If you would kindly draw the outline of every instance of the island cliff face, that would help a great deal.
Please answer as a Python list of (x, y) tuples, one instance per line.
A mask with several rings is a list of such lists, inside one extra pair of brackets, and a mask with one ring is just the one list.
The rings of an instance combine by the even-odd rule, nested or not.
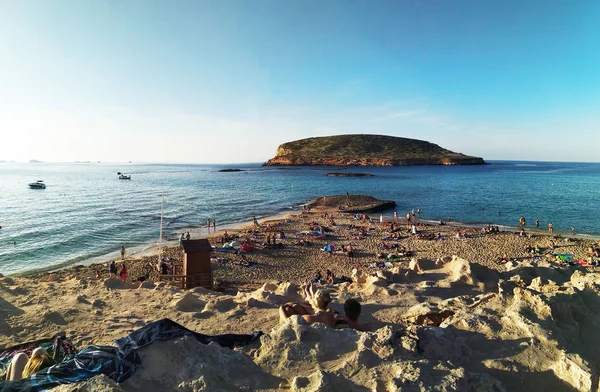
[(413, 139), (379, 135), (356, 134), (325, 137), (308, 138), (282, 144), (277, 149), (276, 156), (266, 162), (264, 166), (313, 165), (336, 166), (397, 166), (420, 165), (475, 165), (486, 164), (482, 158), (470, 156), (448, 150), (430, 142)]

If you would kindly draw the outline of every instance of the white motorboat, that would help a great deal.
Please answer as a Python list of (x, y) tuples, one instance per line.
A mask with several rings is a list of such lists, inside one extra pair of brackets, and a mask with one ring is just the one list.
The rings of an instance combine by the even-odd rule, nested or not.
[(38, 181), (31, 183), (28, 184), (29, 187), (33, 189), (45, 189), (46, 187), (46, 186), (43, 181), (44, 180), (38, 180)]
[(120, 172), (117, 173), (119, 177), (117, 177), (121, 180), (131, 180), (131, 175), (126, 175)]

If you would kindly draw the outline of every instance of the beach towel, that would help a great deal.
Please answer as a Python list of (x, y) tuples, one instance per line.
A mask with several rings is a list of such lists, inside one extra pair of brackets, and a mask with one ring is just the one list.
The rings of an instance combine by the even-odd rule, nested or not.
[(333, 252), (335, 249), (336, 248), (332, 245), (327, 245), (323, 247), (323, 251), (329, 252)]
[(114, 346), (91, 346), (76, 354), (73, 358), (40, 371), (28, 378), (17, 381), (5, 381), (0, 384), (0, 392), (23, 392), (44, 391), (62, 384), (69, 384), (84, 381), (103, 373), (117, 382), (123, 382), (130, 378), (135, 372), (135, 362), (139, 363), (139, 358), (136, 353), (131, 353), (127, 359), (122, 356)]
[(230, 348), (247, 345), (263, 334), (261, 331), (246, 335), (242, 334), (206, 335), (192, 331), (169, 319), (165, 318), (151, 323), (133, 332), (127, 336), (115, 341), (116, 346), (122, 354), (126, 356), (131, 352), (148, 345), (156, 341), (163, 341), (185, 336), (192, 336), (201, 343), (206, 344), (213, 342), (217, 343), (222, 346)]
[(404, 261), (405, 259), (406, 258), (398, 256), (388, 257), (391, 255), (388, 255), (387, 260), (391, 262)]
[(572, 254), (555, 254), (556, 259), (559, 260), (568, 262), (572, 260), (574, 255)]
[(57, 363), (59, 363), (72, 358), (76, 355), (77, 350), (67, 338), (61, 335), (57, 335), (51, 338), (38, 340), (39, 341), (25, 343), (15, 346), (6, 349), (0, 353), (0, 382), (6, 379), (6, 371), (13, 357), (19, 353), (26, 353), (29, 357), (36, 348), (43, 348), (53, 359)]
[(203, 344), (214, 342), (224, 347), (232, 348), (249, 344), (262, 335), (260, 331), (246, 335), (240, 334), (206, 335), (192, 331), (169, 319), (162, 319), (151, 323), (133, 332), (127, 336), (115, 341), (116, 347), (110, 346), (91, 346), (77, 353), (73, 358), (54, 365), (35, 374), (28, 378), (17, 381), (5, 381), (0, 384), (0, 392), (27, 392), (44, 391), (62, 384), (69, 384), (84, 381), (100, 374), (104, 374), (118, 383), (124, 382), (133, 376), (137, 367), (142, 364), (137, 350), (154, 342), (168, 340), (191, 335)]

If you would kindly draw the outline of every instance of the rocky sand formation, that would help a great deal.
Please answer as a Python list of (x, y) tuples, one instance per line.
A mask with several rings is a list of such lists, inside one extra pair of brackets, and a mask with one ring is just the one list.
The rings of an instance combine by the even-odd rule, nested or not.
[(600, 321), (599, 273), (581, 270), (560, 270), (545, 262), (527, 263), (506, 272), (499, 272), (455, 256), (412, 261), (411, 268), (399, 267), (368, 276), (355, 275), (354, 282), (328, 286), (334, 296), (333, 309), (343, 313), (342, 304), (347, 298), (357, 298), (362, 304), (361, 321), (372, 323), (373, 332), (329, 328), (321, 324), (310, 325), (296, 315), (280, 324), (277, 309), (283, 303), (300, 300), (299, 287), (294, 283), (267, 283), (258, 289), (226, 294), (200, 288), (184, 291), (159, 283), (149, 283), (136, 290), (123, 288), (122, 282), (111, 279), (96, 281), (65, 277), (55, 282), (44, 282), (23, 278), (0, 277), (0, 344), (6, 346), (66, 331), (77, 345), (107, 344), (152, 320), (168, 317), (189, 328), (206, 334), (239, 333), (261, 330), (266, 334), (250, 346), (233, 350), (213, 344), (204, 345), (188, 337), (156, 343), (138, 350), (143, 363), (130, 380), (119, 385), (102, 375), (82, 384), (58, 386), (57, 391), (94, 390), (150, 391), (169, 390), (196, 391), (339, 391), (598, 391), (600, 348), (595, 339)]

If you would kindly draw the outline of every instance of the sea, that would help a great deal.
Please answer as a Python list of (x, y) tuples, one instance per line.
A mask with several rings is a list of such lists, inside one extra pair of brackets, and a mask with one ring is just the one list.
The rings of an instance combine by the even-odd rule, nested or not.
[[(206, 234), (206, 220), (215, 218), (218, 229), (250, 221), (252, 216), (260, 218), (298, 210), (311, 198), (326, 195), (360, 194), (397, 202), (396, 210), (401, 217), (410, 211), (420, 209), (419, 219), (434, 222), (442, 220), (477, 226), (492, 224), (515, 229), (521, 216), (526, 218), (526, 230), (535, 230), (535, 220), (540, 219), (540, 230), (546, 230), (548, 222), (552, 222), (556, 232), (570, 233), (573, 227), (577, 236), (600, 238), (600, 163), (490, 161), (487, 165), (473, 166), (348, 167), (264, 167), (259, 164), (216, 165), (71, 163), (0, 163), (0, 274), (12, 274), (52, 270), (78, 264), (107, 261), (117, 257), (120, 246), (125, 246), (129, 255), (152, 252), (158, 245), (162, 207), (163, 239), (173, 242), (181, 233), (191, 229), (196, 236)], [(331, 172), (371, 173), (375, 177), (330, 177), (324, 175)], [(27, 184), (42, 179), (47, 189), (30, 189)], [(118, 180), (118, 171), (131, 176), (131, 180)], [(242, 169), (236, 172), (221, 172), (222, 169)], [(385, 218), (391, 218), (393, 211), (384, 211)]]

